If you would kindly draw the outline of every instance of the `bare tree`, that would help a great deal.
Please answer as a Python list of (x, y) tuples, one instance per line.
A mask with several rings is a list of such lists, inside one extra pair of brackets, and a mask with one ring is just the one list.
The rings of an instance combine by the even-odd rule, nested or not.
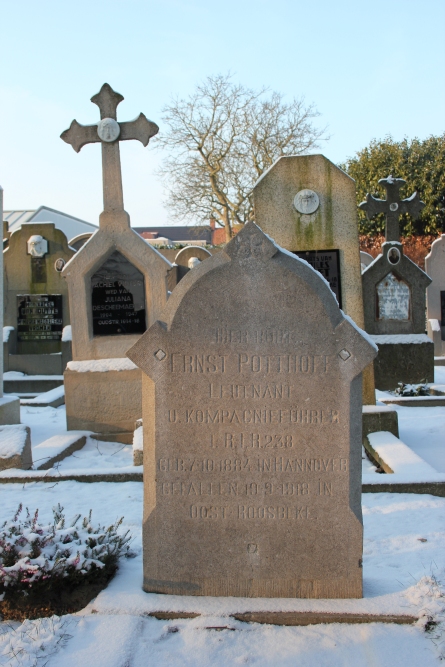
[(231, 74), (208, 77), (187, 100), (176, 98), (164, 108), (163, 124), (167, 131), (158, 135), (157, 143), (168, 150), (168, 154), (159, 171), (168, 192), (166, 204), (175, 219), (207, 225), (212, 218), (225, 229), (226, 240), (231, 240), (233, 225), (243, 224), (253, 217), (252, 189), (256, 181), (280, 156), (303, 154), (317, 148), (319, 140), (327, 140), (326, 130), (315, 128), (311, 121), (319, 115), (313, 105), (306, 106), (303, 98), (295, 99), (289, 104), (284, 103), (282, 94), (274, 92), (269, 95), (266, 89), (255, 91), (233, 82)]

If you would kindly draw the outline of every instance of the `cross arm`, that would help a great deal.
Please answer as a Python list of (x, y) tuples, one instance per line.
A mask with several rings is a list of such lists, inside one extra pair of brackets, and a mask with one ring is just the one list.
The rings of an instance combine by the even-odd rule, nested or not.
[(420, 196), (416, 190), (410, 197), (405, 199), (401, 201), (399, 209), (400, 213), (409, 213), (415, 221), (418, 218), (422, 210), (425, 206), (424, 202), (420, 200)]
[(140, 113), (136, 119), (132, 121), (119, 123), (120, 131), (119, 140), (139, 140), (144, 146), (148, 145), (150, 139), (158, 133), (159, 129), (157, 124), (148, 120), (144, 114)]
[(366, 196), (366, 200), (360, 203), (359, 206), (360, 209), (366, 212), (367, 219), (370, 220), (374, 217), (373, 216), (379, 213), (384, 213), (388, 210), (386, 209), (387, 204), (386, 200), (383, 200), (373, 197), (369, 192)]
[(76, 152), (79, 152), (83, 146), (89, 143), (100, 142), (100, 139), (97, 132), (97, 124), (93, 125), (87, 125), (87, 126), (79, 124), (76, 120), (73, 120), (69, 128), (63, 132), (60, 136), (65, 142), (71, 145)]

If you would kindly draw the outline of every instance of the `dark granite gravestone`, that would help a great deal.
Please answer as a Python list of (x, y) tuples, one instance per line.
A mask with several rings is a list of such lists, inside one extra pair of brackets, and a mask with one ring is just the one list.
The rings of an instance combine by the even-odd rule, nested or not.
[(154, 323), (127, 354), (143, 371), (144, 487), (144, 591), (170, 594), (265, 597), (345, 598), (362, 596), (361, 435), (362, 371), (376, 355), (376, 348), (350, 319), (344, 316), (326, 282), (308, 264), (277, 247), (254, 223), (249, 222), (225, 248), (188, 272), (174, 290), (159, 321)]
[(91, 278), (92, 318), (94, 336), (125, 335), (143, 333), (146, 329), (145, 287), (143, 274), (120, 253), (116, 250)]
[(56, 295), (40, 294), (28, 295), (17, 295), (17, 339), (19, 342), (36, 341), (60, 341), (62, 336), (63, 324), (63, 297), (60, 293)]
[(376, 388), (380, 390), (395, 390), (399, 382), (408, 383), (419, 383), (423, 381), (434, 382), (434, 345), (425, 333), (426, 290), (432, 279), (404, 254), (402, 245), (399, 241), (398, 218), (403, 213), (410, 213), (414, 218), (418, 216), (424, 205), (416, 193), (404, 200), (400, 200), (399, 189), (405, 184), (405, 180), (389, 177), (378, 182), (387, 189), (387, 200), (379, 200), (368, 194), (366, 200), (360, 204), (360, 208), (366, 212), (369, 219), (379, 212), (386, 212), (387, 220), (386, 230), (387, 240), (382, 246), (382, 253), (364, 269), (362, 276), (365, 328), (379, 348), (379, 354), (374, 362), (375, 380)]
[(339, 250), (332, 250), (297, 251), (292, 253), (305, 260), (327, 280), (338, 301), (340, 308), (342, 308), (341, 289), (340, 255)]

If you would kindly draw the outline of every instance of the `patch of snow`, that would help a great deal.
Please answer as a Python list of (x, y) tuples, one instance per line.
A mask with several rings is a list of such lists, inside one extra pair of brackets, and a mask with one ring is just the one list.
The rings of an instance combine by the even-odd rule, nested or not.
[[(26, 620), (15, 627), (13, 623), (2, 624), (6, 627), (0, 633), (0, 665), (10, 664), (19, 667), (36, 667), (44, 664), (62, 648), (72, 636), (71, 632), (77, 624), (78, 620), (70, 616), (59, 617), (54, 616), (33, 620)], [(7, 663), (3, 662), (3, 658), (9, 657), (11, 661)]]
[(27, 435), (26, 425), (21, 424), (10, 425), (0, 426), (0, 458), (4, 459), (13, 457), (13, 456), (21, 454), (26, 443)]
[(144, 427), (140, 426), (134, 431), (133, 442), (133, 450), (143, 450), (143, 428)]
[(383, 461), (396, 473), (404, 475), (409, 475), (427, 477), (432, 477), (438, 472), (413, 451), (403, 442), (391, 433), (387, 431), (381, 431), (368, 434), (367, 438), (371, 446)]
[(22, 405), (29, 405), (45, 403), (49, 403), (55, 400), (63, 397), (65, 392), (64, 385), (60, 385), (60, 386), (43, 393), (33, 398), (26, 399), (21, 401)]
[(48, 460), (56, 457), (63, 452), (77, 441), (83, 436), (87, 436), (91, 433), (88, 431), (71, 431), (68, 433), (59, 434), (51, 437), (33, 448), (33, 460), (34, 466), (39, 466)]
[(72, 341), (72, 329), (71, 325), (68, 325), (63, 328), (62, 333), (62, 339), (61, 337), (62, 342), (68, 342)]
[(17, 396), (9, 394), (1, 396), (0, 399), (0, 408), (2, 405), (6, 405), (6, 404), (16, 400), (19, 400)]
[(390, 407), (383, 404), (381, 405), (363, 405), (362, 408), (362, 413), (366, 414), (373, 413), (382, 413), (395, 412), (395, 408), (394, 407)]
[(4, 326), (3, 329), (3, 343), (7, 343), (9, 341), (9, 337), (11, 332), (14, 331), (14, 327), (10, 326)]
[(138, 368), (129, 358), (111, 358), (109, 359), (103, 359), (79, 361), (70, 361), (67, 365), (67, 369), (77, 372), (97, 372), (120, 371), (132, 370)]
[(67, 431), (66, 416), (66, 410), (65, 405), (55, 408), (50, 406), (38, 407), (22, 405), (20, 409), (21, 417), (21, 423), (28, 425), (31, 429), (32, 439), (32, 446), (33, 448), (45, 440), (54, 435)]
[(379, 335), (370, 335), (375, 344), (379, 345), (388, 344), (413, 344), (432, 343), (431, 339), (425, 334), (392, 334), (394, 335), (387, 334), (383, 335), (381, 334)]
[(59, 381), (63, 382), (63, 375), (27, 375), (21, 372), (15, 371), (8, 371), (3, 374), (4, 380), (26, 380), (24, 381), (33, 380), (52, 380)]

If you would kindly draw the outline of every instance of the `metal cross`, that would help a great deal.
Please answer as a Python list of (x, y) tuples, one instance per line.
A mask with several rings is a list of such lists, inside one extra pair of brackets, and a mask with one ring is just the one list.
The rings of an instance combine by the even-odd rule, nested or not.
[[(89, 143), (101, 142), (102, 146), (103, 186), (104, 212), (101, 217), (105, 221), (108, 216), (103, 214), (111, 214), (114, 219), (124, 220), (124, 225), (128, 226), (128, 216), (124, 210), (120, 156), (119, 141), (126, 140), (139, 140), (146, 147), (150, 138), (157, 134), (160, 128), (142, 113), (134, 120), (129, 122), (116, 122), (116, 110), (119, 103), (124, 100), (123, 96), (113, 90), (106, 82), (97, 94), (92, 97), (91, 101), (99, 107), (101, 119), (99, 123), (91, 125), (81, 125), (74, 119), (69, 128), (61, 134), (61, 138), (67, 143), (71, 145), (76, 152), (80, 151), (83, 146)], [(123, 216), (118, 215), (123, 212)]]
[(382, 200), (374, 197), (368, 193), (365, 201), (359, 204), (359, 208), (365, 211), (369, 221), (375, 215), (379, 213), (386, 213), (386, 220), (385, 241), (399, 241), (399, 216), (405, 213), (409, 213), (415, 221), (419, 215), (425, 204), (420, 198), (416, 191), (408, 198), (401, 200), (399, 192), (400, 188), (407, 182), (400, 178), (395, 178), (391, 175), (384, 179), (381, 179), (377, 182), (385, 187), (387, 194), (387, 200)]

